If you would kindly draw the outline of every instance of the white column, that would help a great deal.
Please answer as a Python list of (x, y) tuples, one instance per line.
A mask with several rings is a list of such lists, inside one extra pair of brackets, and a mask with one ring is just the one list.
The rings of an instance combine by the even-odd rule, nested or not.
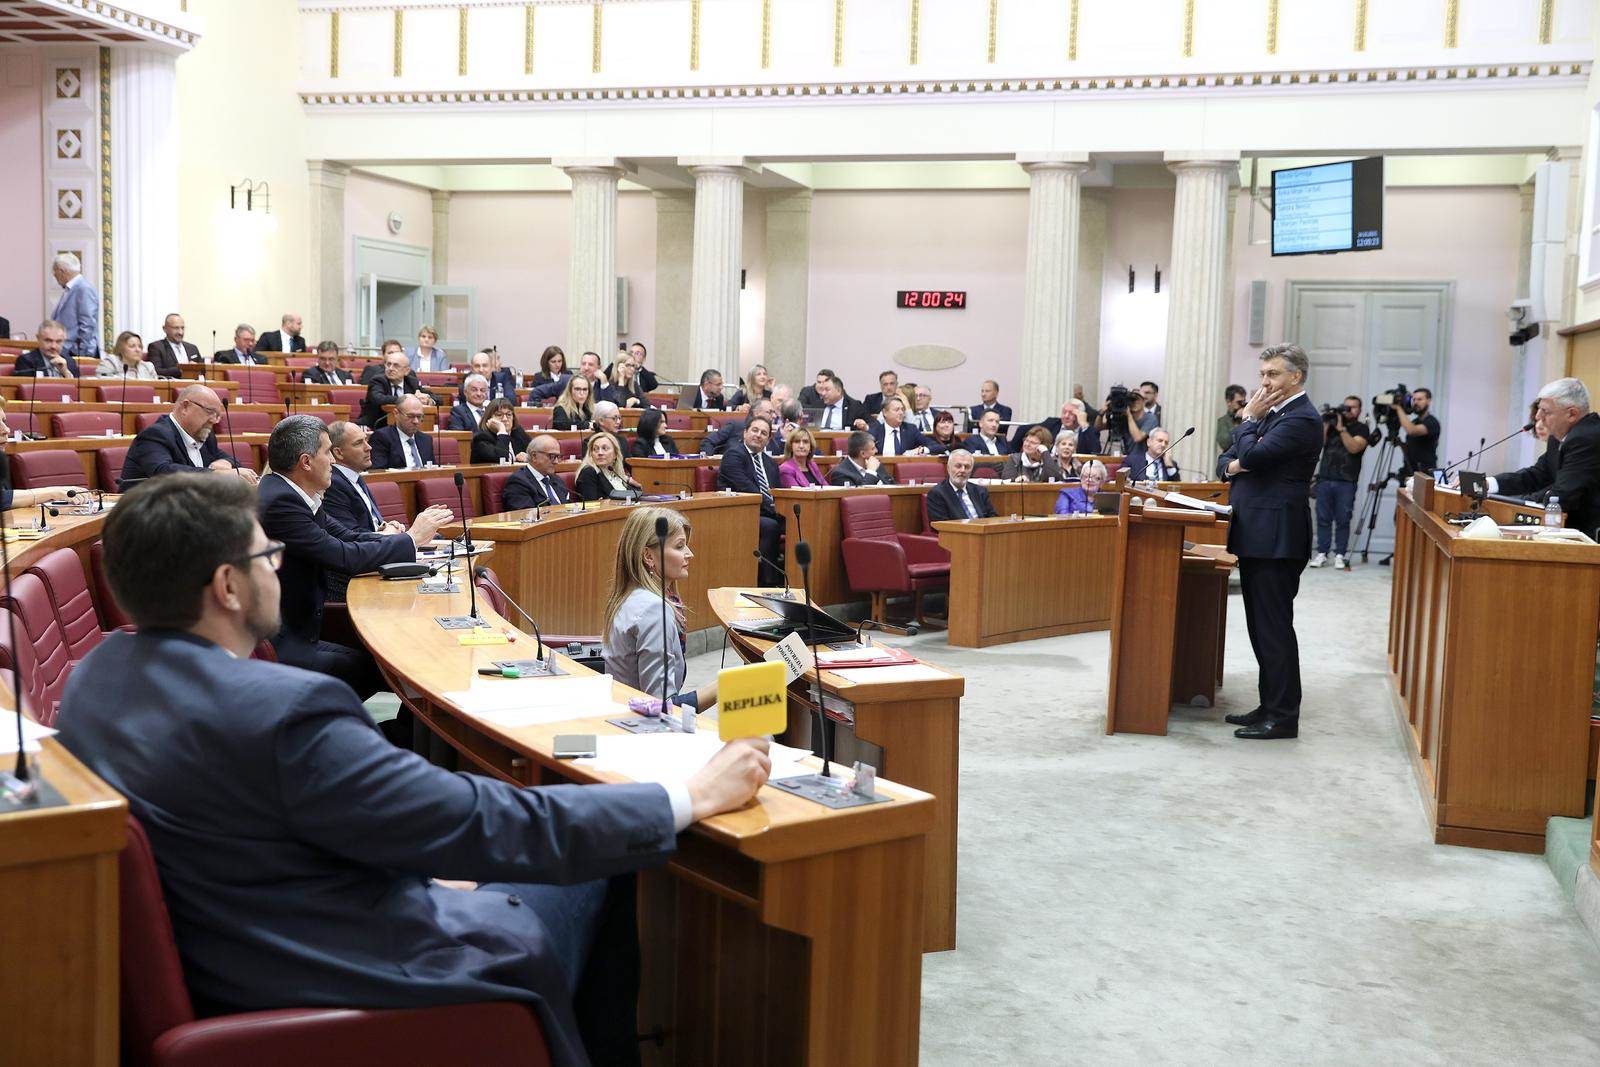
[(432, 282), (436, 285), (447, 285), (449, 277), (449, 230), (450, 208), (452, 193), (447, 190), (431, 190), (433, 228), (432, 241)]
[(656, 191), (654, 197), (656, 215), (655, 302), (655, 329), (650, 363), (660, 377), (676, 381), (688, 381), (692, 366), (689, 347), (689, 325), (692, 288), (693, 230), (694, 206), (692, 193)]
[(572, 178), (573, 234), (569, 265), (569, 304), (567, 346), (569, 364), (575, 366), (581, 353), (591, 351), (598, 355), (603, 365), (611, 359), (617, 336), (616, 276), (617, 183), (624, 172), (617, 159), (554, 160)]
[(1076, 283), (1080, 180), (1089, 166), (1087, 153), (1019, 154), (1018, 161), (1030, 177), (1028, 236), (1024, 285), (1024, 311), (1020, 379), (1014, 397), (1015, 417), (1033, 420), (1057, 414), (1080, 370), (1074, 365), (1076, 302)]
[(694, 377), (704, 369), (716, 368), (730, 385), (738, 381), (740, 344), (739, 327), (739, 289), (741, 265), (744, 181), (760, 169), (742, 158), (720, 159), (680, 159), (696, 178), (689, 334), (689, 353)]
[[(306, 333), (313, 337), (340, 339), (345, 343), (357, 343), (354, 315), (347, 318), (345, 258), (345, 188), (350, 166), (336, 161), (307, 160), (310, 199), (310, 289), (312, 304), (306, 317)], [(374, 324), (372, 342), (381, 343)]]
[(1231, 201), (1239, 167), (1239, 155), (1213, 152), (1201, 154), (1167, 153), (1166, 162), (1177, 178), (1172, 253), (1163, 278), (1170, 289), (1164, 374), (1160, 382), (1164, 424), (1175, 439), (1192, 425), (1200, 444), (1190, 444), (1177, 456), (1182, 466), (1203, 470), (1210, 450), (1204, 446), (1222, 408), (1229, 360), (1227, 318), (1231, 310), (1228, 276), (1232, 220)]
[(808, 189), (769, 197), (766, 209), (766, 304), (763, 352), (763, 363), (779, 382), (805, 383), (809, 378), (806, 372), (812, 192)]
[(172, 168), (182, 155), (177, 151), (174, 100), (176, 75), (175, 56), (153, 50), (117, 48), (111, 54), (112, 281), (111, 320), (105, 324), (109, 336), (128, 328), (148, 338), (158, 333), (165, 314), (178, 311), (178, 177)]

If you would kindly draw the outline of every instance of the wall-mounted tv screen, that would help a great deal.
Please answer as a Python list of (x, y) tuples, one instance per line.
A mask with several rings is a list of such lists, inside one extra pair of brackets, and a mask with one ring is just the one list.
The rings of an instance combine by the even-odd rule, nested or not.
[(1272, 256), (1379, 250), (1383, 247), (1383, 207), (1384, 177), (1382, 156), (1343, 162), (1278, 170), (1272, 174)]

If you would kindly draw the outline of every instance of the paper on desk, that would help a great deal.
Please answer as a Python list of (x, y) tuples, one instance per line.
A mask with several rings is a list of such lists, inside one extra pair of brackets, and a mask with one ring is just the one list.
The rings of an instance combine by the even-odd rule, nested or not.
[[(642, 782), (669, 783), (683, 782), (701, 769), (723, 745), (715, 732), (702, 729), (693, 734), (669, 733), (603, 735), (596, 737), (596, 756), (573, 761)], [(768, 750), (772, 761), (770, 779), (813, 773), (812, 769), (799, 763), (809, 752), (773, 742)]]
[[(0, 709), (0, 754), (15, 754), (17, 750), (17, 731), (16, 714), (8, 710)], [(43, 738), (55, 735), (59, 731), (41, 725), (24, 716), (22, 724), (24, 740), (24, 752), (35, 753), (40, 750), (39, 741)]]
[(920, 663), (864, 668), (850, 668), (834, 670), (830, 672), (840, 679), (854, 683), (880, 683), (931, 680), (941, 680), (950, 677), (945, 672)]
[(1195, 509), (1208, 511), (1221, 516), (1231, 516), (1231, 506), (1191, 497), (1181, 493), (1169, 491), (1162, 502), (1168, 504), (1174, 504)]
[(629, 709), (613, 700), (611, 679), (603, 674), (522, 679), (508, 679), (477, 676), (469, 690), (444, 693), (445, 697), (466, 713), (500, 726), (517, 727), (559, 722), (572, 719), (627, 714)]

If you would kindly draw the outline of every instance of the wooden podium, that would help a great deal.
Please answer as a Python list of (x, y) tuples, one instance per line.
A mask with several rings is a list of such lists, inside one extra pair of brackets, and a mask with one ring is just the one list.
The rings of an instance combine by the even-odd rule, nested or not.
[(1106, 731), (1166, 735), (1170, 705), (1202, 697), (1212, 704), (1222, 679), (1228, 576), (1235, 559), (1219, 546), (1195, 544), (1186, 529), (1215, 527), (1216, 515), (1190, 508), (1131, 505), (1130, 494), (1161, 500), (1161, 490), (1125, 489), (1120, 499), (1112, 606), (1110, 670)]

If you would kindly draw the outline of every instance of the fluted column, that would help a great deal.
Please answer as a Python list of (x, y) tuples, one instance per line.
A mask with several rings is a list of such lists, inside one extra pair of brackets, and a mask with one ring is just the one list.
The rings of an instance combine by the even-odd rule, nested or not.
[(624, 171), (615, 159), (596, 160), (555, 160), (572, 179), (573, 233), (569, 264), (569, 304), (567, 346), (569, 363), (575, 366), (581, 353), (589, 350), (599, 355), (603, 364), (609, 360), (617, 338), (616, 273), (617, 184)]
[(1086, 153), (1055, 153), (1017, 157), (1030, 179), (1028, 231), (1024, 287), (1024, 311), (1020, 379), (1015, 395), (1016, 417), (1033, 420), (1057, 414), (1079, 370), (1074, 363), (1076, 324), (1076, 282), (1081, 176), (1089, 167)]
[(171, 169), (178, 156), (174, 100), (176, 76), (174, 55), (158, 51), (118, 47), (111, 53), (112, 295), (103, 304), (110, 313), (104, 325), (107, 339), (126, 328), (148, 337), (157, 331), (166, 314), (179, 310), (177, 177)]
[(431, 190), (433, 228), (432, 241), (432, 282), (436, 285), (447, 285), (449, 277), (449, 228), (450, 208), (452, 193), (447, 190)]
[(345, 188), (350, 166), (336, 161), (311, 160), (307, 162), (310, 198), (310, 228), (311, 254), (309, 258), (311, 305), (306, 316), (306, 333), (313, 337), (347, 339), (355, 343), (380, 344), (382, 339), (376, 336), (376, 323), (369, 326), (369, 336), (360, 339), (356, 334), (354, 317), (347, 319), (345, 257)]
[(659, 376), (674, 381), (687, 381), (692, 365), (688, 348), (693, 248), (693, 224), (694, 208), (692, 192), (656, 191), (653, 196), (656, 211), (655, 308), (655, 327), (651, 364)]
[[(1202, 444), (1223, 408), (1223, 390), (1227, 384), (1230, 299), (1229, 276), (1233, 188), (1238, 176), (1239, 155), (1212, 152), (1197, 156), (1168, 152), (1167, 164), (1177, 177), (1172, 253), (1166, 277), (1170, 288), (1164, 375), (1160, 383), (1164, 425), (1175, 438), (1193, 425)], [(1192, 444), (1178, 458), (1184, 466), (1203, 470), (1202, 449)]]
[(739, 373), (739, 309), (744, 181), (759, 169), (743, 159), (680, 159), (695, 177), (695, 200), (689, 331), (689, 355), (693, 374), (712, 367), (720, 371), (728, 385), (737, 382)]

